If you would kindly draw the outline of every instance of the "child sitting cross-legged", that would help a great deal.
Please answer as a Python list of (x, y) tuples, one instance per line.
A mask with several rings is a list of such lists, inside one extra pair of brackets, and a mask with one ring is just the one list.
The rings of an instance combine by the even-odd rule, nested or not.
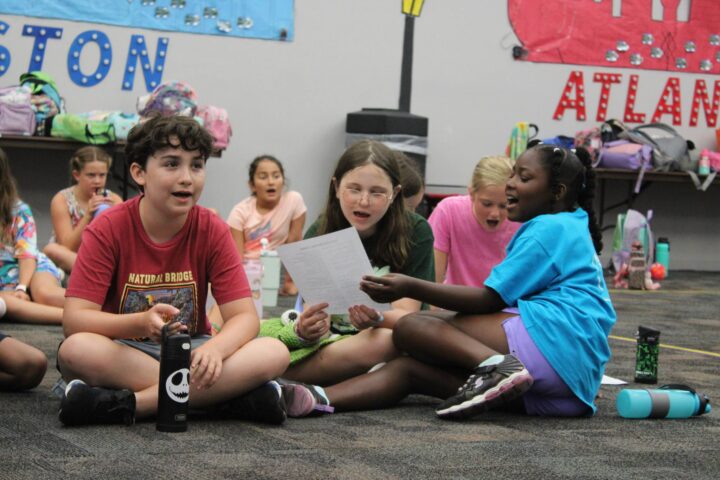
[(508, 245), (506, 258), (494, 268), (482, 287), (439, 284), (395, 273), (380, 277), (365, 277), (360, 288), (377, 301), (386, 302), (409, 297), (436, 305), (449, 311), (413, 313), (400, 319), (393, 330), (394, 345), (408, 355), (395, 358), (377, 370), (326, 388), (324, 394), (337, 411), (388, 407), (395, 404), (413, 392), (446, 399), (435, 409), (438, 417), (455, 419), (464, 418), (492, 409), (516, 409), (531, 415), (562, 416), (588, 416), (596, 410), (594, 402), (610, 352), (608, 336), (616, 318), (597, 254), (602, 248), (601, 236), (593, 207), (595, 176), (588, 153), (542, 145), (528, 150), (518, 158), (506, 187), (508, 219), (524, 223)]
[[(68, 383), (58, 416), (66, 426), (88, 423), (128, 423), (156, 414), (157, 403), (161, 328), (169, 321), (169, 333), (186, 332), (192, 336), (190, 406), (224, 417), (280, 423), (286, 418), (285, 405), (278, 383), (271, 381), (285, 370), (290, 359), (286, 347), (276, 339), (256, 338), (260, 326), (242, 264), (227, 225), (215, 214), (197, 204), (205, 183), (206, 161), (212, 149), (212, 136), (192, 119), (178, 116), (153, 118), (135, 127), (129, 134), (126, 152), (133, 180), (141, 187), (143, 194), (105, 213), (86, 228), (67, 292), (63, 323), (66, 336), (58, 351), (59, 370)], [(212, 338), (204, 307), (209, 282), (225, 323), (221, 332)]]

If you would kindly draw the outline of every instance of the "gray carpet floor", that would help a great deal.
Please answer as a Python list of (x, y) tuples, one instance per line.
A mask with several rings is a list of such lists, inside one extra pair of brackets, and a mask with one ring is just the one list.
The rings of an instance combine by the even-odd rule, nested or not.
[[(720, 413), (716, 410), (706, 416), (682, 420), (628, 420), (618, 417), (614, 400), (621, 387), (602, 386), (598, 415), (588, 419), (535, 418), (494, 412), (464, 423), (441, 421), (434, 416), (435, 399), (415, 395), (394, 409), (336, 414), (317, 418), (291, 419), (279, 427), (242, 422), (198, 420), (190, 423), (187, 433), (158, 433), (153, 422), (142, 422), (130, 427), (116, 426), (63, 427), (57, 419), (58, 400), (50, 391), (59, 374), (52, 367), (39, 387), (27, 393), (0, 394), (0, 479), (71, 478), (75, 479), (124, 478), (222, 479), (229, 478), (405, 479), (526, 478), (553, 479), (715, 479), (720, 477)], [(631, 382), (628, 388), (643, 388), (632, 382), (635, 349), (634, 334), (639, 324), (655, 327), (662, 331), (659, 365), (659, 383), (686, 383), (715, 399), (720, 399), (720, 273), (674, 272), (658, 292), (611, 291), (619, 319), (610, 342), (614, 354), (605, 373)], [(61, 328), (1, 323), (0, 330), (43, 349), (53, 366), (61, 334)], [(291, 298), (281, 298), (279, 307), (266, 309), (267, 315), (276, 315), (293, 302)]]

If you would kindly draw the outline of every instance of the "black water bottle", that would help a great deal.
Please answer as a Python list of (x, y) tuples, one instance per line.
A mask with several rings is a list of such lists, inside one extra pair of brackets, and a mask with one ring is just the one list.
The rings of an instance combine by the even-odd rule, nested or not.
[(161, 342), (160, 373), (158, 388), (158, 404), (156, 424), (156, 429), (160, 431), (173, 432), (187, 431), (187, 418), (190, 384), (190, 374), (189, 369), (190, 365), (191, 343), (189, 334), (179, 333), (169, 336), (167, 332), (168, 324), (162, 328)]
[(640, 383), (653, 384), (657, 383), (659, 348), (659, 341), (660, 331), (650, 328), (639, 326), (636, 336), (637, 341), (636, 352), (635, 382)]

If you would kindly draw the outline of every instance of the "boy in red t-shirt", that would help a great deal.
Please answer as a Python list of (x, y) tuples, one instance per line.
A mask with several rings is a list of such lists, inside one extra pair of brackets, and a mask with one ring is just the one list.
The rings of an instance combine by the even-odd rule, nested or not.
[[(58, 416), (65, 425), (93, 423), (130, 423), (157, 413), (161, 328), (169, 321), (169, 333), (186, 332), (192, 336), (190, 405), (222, 416), (280, 423), (287, 417), (279, 385), (271, 380), (284, 372), (290, 362), (287, 350), (280, 341), (258, 337), (259, 322), (240, 258), (226, 224), (210, 210), (196, 205), (204, 186), (206, 161), (212, 149), (212, 136), (189, 117), (155, 117), (135, 127), (129, 134), (126, 153), (132, 177), (142, 190), (142, 195), (112, 208), (87, 226), (66, 294), (63, 324), (66, 338), (58, 350), (58, 367), (68, 383)], [(212, 338), (205, 310), (208, 282), (225, 323), (221, 332)]]

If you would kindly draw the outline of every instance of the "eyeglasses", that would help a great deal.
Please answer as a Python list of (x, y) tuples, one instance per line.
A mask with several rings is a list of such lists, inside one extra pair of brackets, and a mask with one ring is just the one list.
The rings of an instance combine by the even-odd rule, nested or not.
[(348, 202), (360, 202), (365, 195), (367, 195), (368, 202), (371, 206), (375, 206), (387, 204), (393, 198), (392, 194), (380, 192), (371, 192), (349, 187), (341, 187), (341, 194), (344, 200)]

